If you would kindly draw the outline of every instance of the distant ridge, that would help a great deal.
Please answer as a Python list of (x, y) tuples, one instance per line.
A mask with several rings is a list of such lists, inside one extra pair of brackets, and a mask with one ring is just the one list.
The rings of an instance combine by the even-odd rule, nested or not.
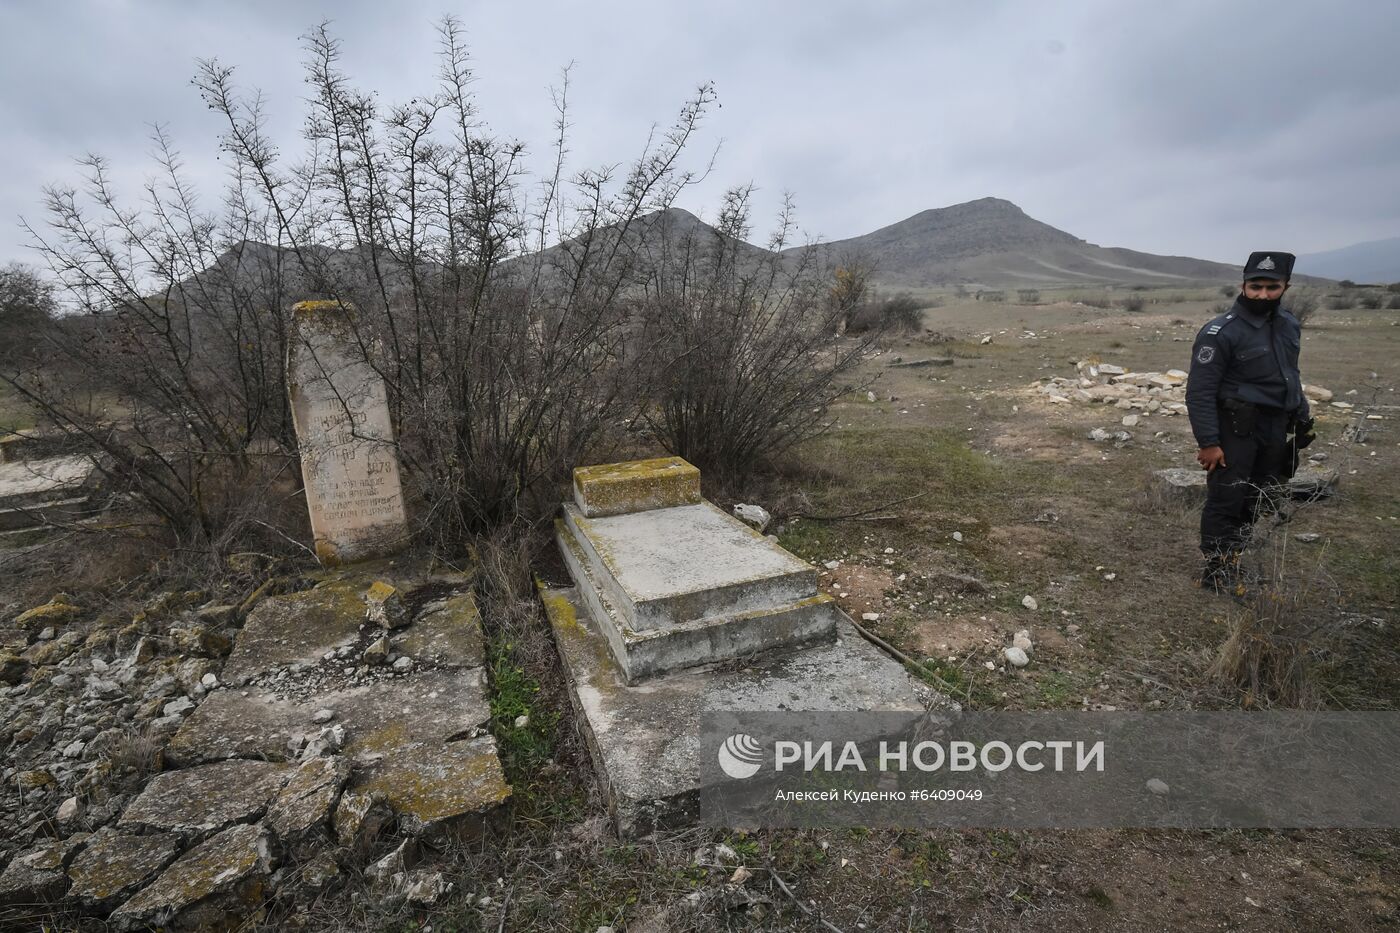
[(934, 287), (956, 285), (1007, 287), (1077, 284), (1086, 286), (1128, 284), (1180, 285), (1239, 281), (1240, 267), (1187, 257), (1155, 255), (1126, 249), (1099, 247), (1026, 215), (1017, 205), (1004, 199), (989, 197), (942, 208), (927, 210), (867, 234), (826, 244), (837, 256), (865, 254), (877, 264), (876, 281), (895, 287)]
[[(1104, 287), (1134, 285), (1179, 286), (1238, 284), (1241, 266), (1179, 256), (1163, 256), (1121, 248), (1104, 248), (1030, 217), (1009, 200), (990, 197), (941, 208), (926, 210), (864, 235), (818, 245), (826, 259), (839, 263), (859, 256), (875, 264), (874, 280), (884, 287), (905, 288), (962, 286), (999, 289), (1050, 286)], [(621, 241), (631, 260), (642, 265), (675, 260), (687, 252), (693, 258), (723, 241), (729, 244), (738, 263), (752, 267), (771, 254), (766, 248), (724, 237), (717, 229), (684, 209), (674, 207), (634, 218)], [(252, 274), (259, 261), (279, 252), (275, 247), (248, 242), (229, 250), (218, 264), (241, 279)], [(549, 246), (542, 255), (546, 269), (566, 268), (586, 243), (581, 238)], [(346, 272), (360, 265), (354, 251), (321, 251), (315, 257), (333, 272)], [(1329, 274), (1317, 256), (1300, 259), (1295, 280), (1306, 282)], [(1400, 281), (1399, 269), (1380, 277), (1333, 274), (1361, 281)], [(290, 274), (305, 275), (298, 261), (284, 250)], [(794, 258), (801, 246), (782, 251), (784, 258)], [(1387, 248), (1399, 240), (1360, 245)], [(530, 262), (530, 256), (516, 256), (510, 263)]]
[(1364, 242), (1334, 250), (1300, 256), (1296, 266), (1299, 272), (1310, 275), (1369, 284), (1385, 284), (1400, 282), (1400, 237)]

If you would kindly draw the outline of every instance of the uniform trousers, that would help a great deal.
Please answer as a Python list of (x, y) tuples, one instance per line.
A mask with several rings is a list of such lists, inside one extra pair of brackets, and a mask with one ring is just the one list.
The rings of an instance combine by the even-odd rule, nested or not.
[(1219, 558), (1242, 550), (1248, 542), (1252, 526), (1257, 518), (1275, 508), (1286, 494), (1286, 483), (1296, 471), (1297, 452), (1287, 433), (1290, 418), (1285, 411), (1257, 406), (1250, 417), (1241, 417), (1238, 412), (1220, 409), (1221, 445), (1226, 465), (1212, 470), (1207, 478), (1207, 496), (1200, 523), (1201, 550), (1207, 558)]

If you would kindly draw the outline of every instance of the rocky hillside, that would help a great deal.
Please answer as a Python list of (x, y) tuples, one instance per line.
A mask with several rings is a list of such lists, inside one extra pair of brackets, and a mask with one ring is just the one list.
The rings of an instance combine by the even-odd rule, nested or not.
[(985, 198), (948, 207), (928, 210), (865, 235), (832, 242), (825, 247), (839, 256), (865, 255), (876, 263), (878, 282), (895, 287), (934, 287), (960, 284), (976, 286), (1023, 287), (1058, 284), (1100, 285), (1119, 284), (1165, 285), (1237, 281), (1240, 272), (1235, 266), (1185, 257), (1161, 256), (1125, 249), (1099, 247), (1028, 216), (1012, 202), (997, 198)]

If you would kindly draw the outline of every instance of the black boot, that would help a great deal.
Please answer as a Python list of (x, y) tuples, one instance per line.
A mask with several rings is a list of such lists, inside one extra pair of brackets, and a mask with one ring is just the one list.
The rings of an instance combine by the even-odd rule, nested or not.
[(1220, 595), (1226, 595), (1238, 598), (1244, 594), (1244, 580), (1240, 565), (1241, 554), (1236, 551), (1208, 555), (1199, 582), (1200, 587)]

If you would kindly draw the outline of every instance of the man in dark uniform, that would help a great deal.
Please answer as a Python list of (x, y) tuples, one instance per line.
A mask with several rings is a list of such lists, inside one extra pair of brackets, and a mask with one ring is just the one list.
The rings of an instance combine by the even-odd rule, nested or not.
[(1313, 423), (1298, 369), (1301, 325), (1281, 304), (1296, 257), (1285, 252), (1254, 252), (1244, 268), (1242, 290), (1231, 309), (1202, 328), (1195, 340), (1186, 392), (1188, 415), (1199, 448), (1196, 460), (1208, 473), (1206, 502), (1201, 516), (1200, 545), (1207, 564), (1200, 583), (1218, 592), (1236, 592), (1238, 562), (1262, 502), (1269, 506), (1296, 469), (1299, 451), (1314, 440)]

